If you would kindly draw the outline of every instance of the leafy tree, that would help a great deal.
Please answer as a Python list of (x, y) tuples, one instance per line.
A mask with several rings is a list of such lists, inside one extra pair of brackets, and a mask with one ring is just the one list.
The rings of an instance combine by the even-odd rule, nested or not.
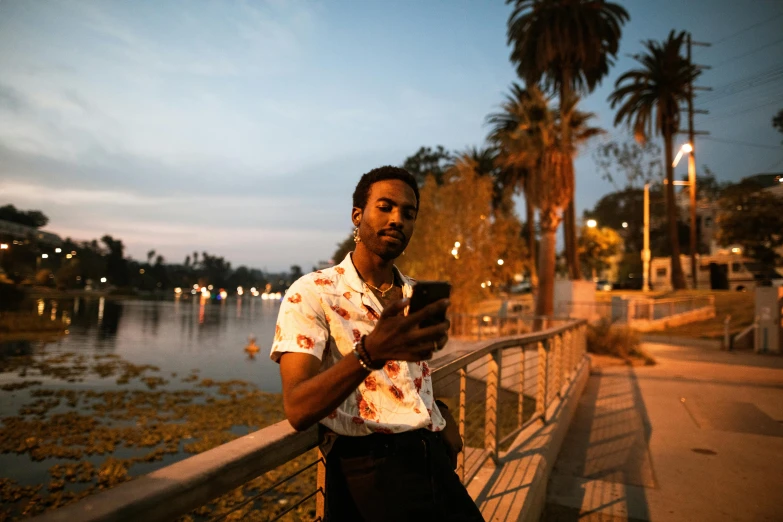
[(106, 261), (106, 274), (110, 284), (120, 287), (128, 286), (130, 279), (130, 275), (127, 261), (124, 257), (124, 246), (121, 240), (115, 240), (111, 235), (104, 235), (101, 240), (108, 250)]
[(413, 155), (407, 158), (403, 164), (403, 168), (412, 174), (416, 179), (421, 187), (429, 176), (433, 176), (437, 184), (441, 184), (443, 180), (443, 175), (449, 165), (453, 160), (452, 154), (439, 144), (434, 150), (429, 147), (422, 147)]
[(782, 109), (773, 117), (772, 122), (773, 128), (777, 129), (779, 132), (783, 133), (783, 109)]
[[(403, 270), (415, 278), (449, 280), (453, 286), (452, 295), (452, 309), (457, 313), (467, 313), (475, 302), (487, 296), (493, 290), (485, 282), (503, 283), (530, 264), (520, 238), (521, 225), (515, 217), (493, 212), (492, 202), (493, 190), (492, 178), (478, 174), (478, 164), (468, 155), (462, 155), (444, 174), (440, 185), (433, 176), (428, 178), (421, 190), (421, 203), (414, 234), (404, 256), (397, 260)], [(451, 253), (458, 241), (457, 256)], [(504, 263), (500, 266), (497, 259), (503, 259)]]
[(333, 262), (339, 264), (346, 257), (348, 253), (353, 251), (355, 248), (355, 242), (353, 238), (353, 234), (351, 233), (340, 243), (337, 244), (337, 249), (332, 257)]
[(614, 140), (597, 146), (593, 154), (594, 160), (604, 179), (619, 188), (617, 182), (619, 178), (625, 178), (625, 187), (639, 187), (647, 183), (659, 182), (663, 177), (663, 165), (660, 158), (661, 150), (657, 144), (649, 141), (642, 144), (632, 141), (619, 142)]
[(766, 190), (759, 190), (755, 184), (739, 184), (727, 189), (719, 202), (720, 210), (717, 221), (718, 228), (717, 239), (724, 246), (735, 244), (741, 245), (745, 254), (763, 263), (770, 265), (781, 261), (781, 256), (775, 251), (783, 245), (783, 215), (780, 211), (782, 202), (781, 198)]
[(672, 31), (663, 43), (649, 40), (644, 44), (646, 51), (633, 57), (641, 67), (627, 72), (617, 79), (615, 91), (608, 97), (612, 108), (620, 104), (615, 119), (615, 125), (625, 122), (633, 131), (637, 140), (644, 143), (652, 133), (663, 136), (665, 155), (667, 212), (672, 249), (671, 262), (671, 279), (673, 289), (685, 289), (685, 279), (680, 260), (678, 228), (678, 213), (674, 190), (673, 147), (674, 138), (680, 127), (681, 106), (687, 98), (689, 85), (699, 74), (699, 70), (682, 56), (681, 50), (685, 37), (685, 31), (678, 34)]
[(35, 210), (22, 211), (17, 209), (14, 205), (9, 204), (4, 206), (0, 207), (0, 220), (3, 220), (35, 228), (40, 228), (46, 225), (49, 221), (48, 217), (44, 215), (41, 211)]
[[(622, 26), (629, 18), (627, 11), (620, 5), (602, 0), (506, 0), (515, 6), (508, 20), (507, 27), (508, 42), (512, 47), (510, 59), (516, 65), (518, 76), (530, 87), (541, 83), (545, 90), (558, 94), (561, 107), (571, 103), (579, 96), (591, 93), (607, 74), (619, 48)], [(565, 211), (565, 241), (569, 272), (572, 279), (580, 279), (581, 275), (576, 248), (576, 223), (573, 193)], [(572, 162), (571, 126), (568, 121), (569, 113), (561, 114), (563, 120), (561, 145), (563, 149), (563, 160)], [(573, 166), (569, 169), (573, 177)]]
[(594, 274), (609, 267), (611, 260), (623, 252), (623, 241), (619, 234), (613, 229), (608, 227), (589, 227), (585, 226), (581, 228), (578, 240), (578, 247), (583, 265), (587, 272)]

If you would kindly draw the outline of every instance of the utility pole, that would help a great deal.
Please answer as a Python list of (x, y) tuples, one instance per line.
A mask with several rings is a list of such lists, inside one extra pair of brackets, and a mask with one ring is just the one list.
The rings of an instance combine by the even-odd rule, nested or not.
[[(697, 133), (694, 129), (694, 113), (699, 112), (706, 115), (707, 111), (695, 111), (693, 106), (694, 94), (694, 90), (699, 88), (694, 86), (692, 79), (688, 86), (688, 135), (692, 150), (688, 156), (688, 169), (690, 204), (690, 244), (692, 285), (694, 289), (698, 287), (697, 245), (696, 216), (696, 163), (695, 156), (696, 152), (695, 137)], [(689, 65), (693, 65), (692, 60), (692, 45), (710, 46), (710, 43), (693, 42), (690, 32), (687, 35), (687, 59)], [(702, 69), (710, 68), (705, 66), (696, 66)], [(708, 88), (700, 88), (706, 90), (712, 90)], [(697, 134), (706, 134), (704, 131)]]
[(643, 285), (642, 290), (646, 292), (650, 291), (649, 276), (651, 255), (649, 241), (650, 243), (649, 232), (650, 222), (649, 199), (649, 183), (645, 183), (644, 188), (644, 198), (643, 221), (644, 225), (643, 246), (642, 254), (643, 272)]

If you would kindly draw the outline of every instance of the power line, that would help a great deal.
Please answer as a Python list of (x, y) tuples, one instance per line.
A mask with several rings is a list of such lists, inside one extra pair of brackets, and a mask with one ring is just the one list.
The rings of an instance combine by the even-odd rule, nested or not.
[(774, 41), (742, 54), (733, 57), (723, 61), (713, 66), (715, 68), (719, 67), (737, 59), (753, 54), (759, 51), (772, 46), (783, 42), (783, 37), (781, 39)]
[(768, 172), (775, 168), (779, 165), (783, 164), (783, 157), (781, 157), (781, 158), (773, 163), (769, 166), (765, 168), (764, 168), (762, 172)]
[(719, 120), (738, 115), (743, 114), (767, 107), (771, 105), (775, 105), (783, 103), (783, 98), (764, 103), (734, 111), (724, 114), (720, 114), (712, 115), (708, 117), (701, 120), (701, 122)]
[(755, 143), (724, 139), (710, 136), (706, 136), (702, 139), (724, 143), (741, 145), (759, 148), (773, 150), (781, 150), (781, 146), (772, 146), (759, 144)]
[(783, 77), (783, 65), (775, 69), (771, 69), (767, 71), (726, 84), (717, 88), (710, 93), (700, 98), (700, 102), (705, 103), (711, 102), (720, 99), (724, 97), (733, 95), (776, 81)]
[(783, 17), (783, 13), (779, 13), (779, 14), (765, 20), (759, 22), (730, 34), (712, 43), (715, 45), (717, 45), (738, 35), (752, 29), (765, 24), (769, 22), (777, 19)]

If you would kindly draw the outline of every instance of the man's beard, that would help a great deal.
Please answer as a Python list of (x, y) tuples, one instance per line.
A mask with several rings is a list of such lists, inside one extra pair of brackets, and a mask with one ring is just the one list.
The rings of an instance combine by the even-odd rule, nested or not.
[[(380, 233), (367, 227), (366, 229), (368, 233), (362, 234), (362, 240), (368, 249), (385, 261), (392, 261), (401, 256), (408, 244), (409, 240), (402, 231), (397, 232), (403, 237), (399, 243), (392, 243), (385, 241)], [(366, 240), (364, 235), (368, 235)]]

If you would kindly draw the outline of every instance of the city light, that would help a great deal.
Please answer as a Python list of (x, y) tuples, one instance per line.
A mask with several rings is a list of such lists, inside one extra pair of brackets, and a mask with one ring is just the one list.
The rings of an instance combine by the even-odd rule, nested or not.
[(70, 259), (72, 258), (72, 254), (66, 254), (66, 259)]
[(741, 248), (737, 247), (733, 247), (731, 250), (732, 253), (735, 254), (741, 254), (742, 250)]
[(622, 225), (623, 228), (628, 228), (628, 224), (627, 222), (623, 222)]
[(143, 268), (139, 270), (139, 274), (142, 274), (142, 276), (145, 272), (145, 268), (144, 270)]
[(56, 248), (55, 251), (55, 253), (59, 253), (58, 254), (62, 252), (62, 249), (60, 248)]
[(46, 259), (48, 258), (48, 254), (42, 254), (41, 257), (42, 259)]
[(77, 252), (76, 251), (72, 251), (71, 254), (72, 256), (76, 256), (77, 254)]
[(208, 285), (207, 289), (211, 291), (212, 289), (213, 291), (213, 285)]
[(237, 286), (237, 295), (242, 296), (244, 292), (243, 287), (239, 286), (238, 288)]
[(461, 245), (462, 244), (458, 241), (455, 241), (454, 246), (455, 248), (459, 248)]
[(220, 290), (219, 295), (221, 299), (222, 300), (226, 299), (228, 295), (226, 290)]
[(1, 244), (0, 245), (0, 249), (5, 250), (9, 248), (9, 245), (4, 243), (3, 243)]
[(481, 283), (481, 288), (486, 288), (486, 283), (484, 282)]
[(182, 293), (182, 289), (180, 287), (176, 287), (174, 290), (175, 294), (179, 295), (180, 294)]
[(455, 248), (451, 250), (451, 254), (454, 256), (457, 256), (458, 254), (458, 250)]
[(595, 228), (597, 225), (597, 221), (594, 219), (589, 219), (586, 223), (587, 227), (591, 228)]
[(107, 283), (107, 279), (106, 277), (102, 277), (100, 280), (101, 283)]
[(199, 289), (199, 285), (198, 284), (194, 284), (193, 287), (194, 290), (198, 290)]
[(502, 266), (504, 264), (504, 260), (502, 259), (498, 259), (497, 262), (498, 265)]

